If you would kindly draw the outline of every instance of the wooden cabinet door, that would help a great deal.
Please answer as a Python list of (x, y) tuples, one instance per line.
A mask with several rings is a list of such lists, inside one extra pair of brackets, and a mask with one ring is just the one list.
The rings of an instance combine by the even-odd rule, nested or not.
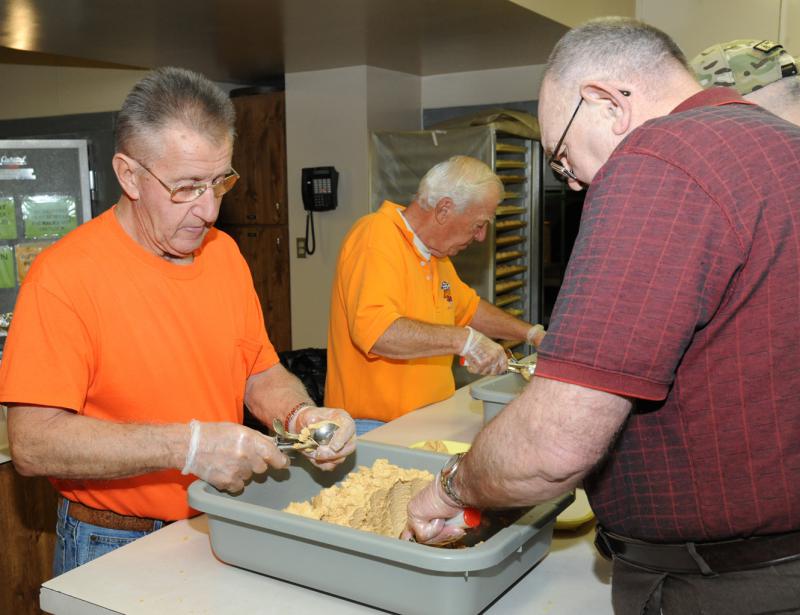
[(236, 112), (236, 140), (234, 146), (232, 165), (241, 176), (236, 186), (224, 196), (218, 222), (223, 225), (244, 224), (288, 224), (287, 209), (285, 119), (284, 92), (274, 92), (265, 94), (236, 97), (232, 99)]
[(276, 351), (291, 350), (291, 322), (289, 268), (288, 229), (287, 225), (275, 226), (262, 226), (238, 225), (236, 226), (222, 226), (221, 229), (233, 237), (250, 267), (256, 291), (259, 297), (270, 339)]
[(20, 477), (11, 463), (0, 464), (0, 534), (3, 550), (0, 560), (0, 613), (19, 615), (38, 614), (42, 612), (38, 609), (40, 584), (52, 577), (52, 563), (55, 540), (55, 529), (57, 514), (57, 494), (47, 479), (42, 477), (30, 478)]

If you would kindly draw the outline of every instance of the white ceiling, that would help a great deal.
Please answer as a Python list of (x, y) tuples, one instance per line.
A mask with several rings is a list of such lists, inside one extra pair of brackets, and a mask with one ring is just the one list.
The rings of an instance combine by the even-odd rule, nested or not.
[(218, 82), (257, 83), (283, 73), (365, 64), (420, 75), (427, 75), (544, 63), (550, 50), (567, 27), (507, 0), (136, 0), (0, 0), (0, 48), (0, 62), (23, 63), (59, 63), (71, 65), (116, 65), (143, 68), (171, 64), (200, 70)]

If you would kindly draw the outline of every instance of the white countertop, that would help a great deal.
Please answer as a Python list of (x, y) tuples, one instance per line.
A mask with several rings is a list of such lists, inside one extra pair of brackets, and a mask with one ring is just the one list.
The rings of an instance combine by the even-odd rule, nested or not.
[[(43, 584), (40, 595), (40, 608), (55, 615), (100, 614), (141, 614), (168, 613), (172, 615), (241, 613), (315, 615), (349, 615), (381, 612), (369, 607), (224, 564), (215, 558), (210, 548), (206, 518), (204, 514), (192, 520), (177, 522), (131, 544)], [(490, 615), (530, 615), (611, 614), (610, 564), (596, 553), (592, 544), (594, 532), (590, 525), (578, 533), (556, 532), (548, 555), (531, 571), (507, 591), (483, 613)], [(470, 398), (467, 387), (463, 387), (450, 399), (409, 414), (366, 435), (364, 439), (405, 446), (424, 439), (442, 439), (470, 442), (482, 424), (481, 403)]]

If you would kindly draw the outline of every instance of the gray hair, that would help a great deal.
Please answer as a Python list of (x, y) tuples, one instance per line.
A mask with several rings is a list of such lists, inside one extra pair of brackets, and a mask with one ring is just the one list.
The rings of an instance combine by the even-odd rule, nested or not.
[(503, 185), (501, 181), (488, 165), (478, 159), (461, 155), (457, 155), (437, 164), (428, 171), (420, 181), (415, 199), (423, 209), (429, 210), (434, 208), (442, 198), (449, 197), (454, 202), (456, 211), (461, 213), (471, 205), (489, 194), (490, 190), (496, 190), (498, 194), (498, 203), (503, 192)]
[(636, 79), (644, 84), (660, 82), (665, 72), (681, 67), (691, 74), (685, 55), (677, 44), (661, 30), (637, 20), (623, 17), (604, 17), (591, 20), (567, 32), (557, 43), (548, 60), (544, 77), (557, 82), (564, 87), (573, 87), (587, 79), (597, 79), (617, 81)]
[(117, 117), (115, 132), (115, 146), (117, 152), (144, 157), (152, 156), (159, 133), (172, 125), (178, 124), (189, 128), (215, 142), (221, 142), (228, 138), (233, 139), (235, 132), (235, 111), (229, 97), (215, 84), (199, 73), (176, 67), (162, 67), (149, 73), (135, 85), (126, 98)]

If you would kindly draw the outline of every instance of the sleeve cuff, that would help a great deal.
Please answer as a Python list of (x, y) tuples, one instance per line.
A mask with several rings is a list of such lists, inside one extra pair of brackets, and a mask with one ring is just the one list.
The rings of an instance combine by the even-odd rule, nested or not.
[(463, 327), (470, 324), (477, 310), (480, 303), (480, 297), (476, 294), (474, 294), (473, 298), (464, 313), (463, 317), (457, 321), (455, 325)]
[(661, 400), (666, 398), (669, 388), (669, 383), (663, 383), (636, 376), (609, 371), (552, 358), (540, 354), (538, 358), (535, 375), (542, 377), (603, 391), (622, 396), (651, 400)]
[(390, 312), (378, 318), (362, 333), (354, 335), (354, 341), (363, 353), (372, 359), (379, 356), (370, 351), (378, 340), (395, 321), (401, 318), (401, 314), (394, 312)]

